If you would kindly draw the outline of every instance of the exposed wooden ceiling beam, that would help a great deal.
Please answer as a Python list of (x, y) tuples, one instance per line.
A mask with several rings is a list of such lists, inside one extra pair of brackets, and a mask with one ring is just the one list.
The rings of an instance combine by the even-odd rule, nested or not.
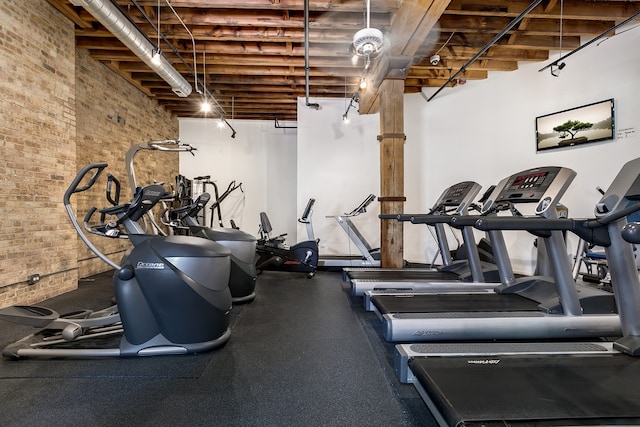
[[(230, 110), (233, 101), (235, 118), (266, 120), (273, 117), (273, 105), (296, 107), (298, 97), (305, 96), (303, 0), (241, 0), (228, 2), (204, 0), (171, 0), (172, 5), (195, 37), (196, 65), (192, 64), (194, 48), (189, 34), (162, 0), (160, 9), (161, 33), (177, 50), (179, 57), (163, 42), (162, 49), (166, 57), (190, 81), (195, 67), (202, 82), (203, 57), (206, 52), (207, 87), (225, 109)], [(389, 43), (383, 55), (373, 61), (367, 72), (369, 82), (380, 82), (387, 72), (405, 76), (405, 93), (415, 93), (427, 86), (440, 86), (508, 23), (530, 5), (530, 0), (372, 0), (372, 25), (381, 29)], [(578, 49), (580, 42), (602, 33), (640, 10), (640, 1), (547, 0), (537, 7), (464, 72), (468, 80), (487, 79), (491, 70), (515, 70), (522, 61), (545, 61), (560, 48), (560, 8), (562, 4), (562, 50)], [(361, 58), (355, 65), (351, 63), (353, 34), (364, 26), (365, 1), (361, 0), (310, 0), (309, 45), (310, 58), (309, 83), (311, 96), (343, 97), (355, 91), (366, 62)], [(156, 99), (167, 109), (179, 115), (200, 116), (198, 94), (183, 99), (177, 98), (166, 83), (82, 8), (74, 6), (67, 0), (47, 0), (75, 24), (76, 48), (88, 50), (93, 58), (102, 62), (147, 95)], [(154, 44), (157, 36), (154, 30), (158, 0), (114, 0), (124, 12)], [(360, 94), (360, 112), (374, 112), (377, 107), (376, 84)], [(437, 50), (442, 59), (434, 68), (427, 59)], [(295, 119), (295, 112), (287, 110), (282, 118)]]

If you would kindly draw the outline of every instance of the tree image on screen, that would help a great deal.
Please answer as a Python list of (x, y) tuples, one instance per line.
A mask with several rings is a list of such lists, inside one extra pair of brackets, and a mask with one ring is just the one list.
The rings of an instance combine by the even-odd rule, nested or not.
[(564, 123), (560, 125), (553, 128), (554, 131), (561, 133), (560, 138), (565, 140), (569, 136), (571, 138), (564, 143), (571, 143), (571, 144), (582, 141), (582, 140), (586, 141), (588, 138), (584, 137), (575, 138), (576, 134), (581, 131), (589, 129), (593, 126), (593, 123), (586, 122), (582, 122), (578, 120), (569, 120)]

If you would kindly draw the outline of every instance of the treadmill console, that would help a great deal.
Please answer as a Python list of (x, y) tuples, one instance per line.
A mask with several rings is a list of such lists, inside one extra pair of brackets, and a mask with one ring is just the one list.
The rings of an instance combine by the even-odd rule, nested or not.
[(495, 203), (503, 202), (520, 203), (539, 203), (535, 210), (536, 214), (540, 215), (548, 211), (551, 206), (555, 206), (575, 176), (575, 172), (570, 169), (559, 167), (541, 167), (523, 171), (506, 178), (497, 185), (495, 191), (491, 196), (492, 202), (483, 207), (483, 212), (493, 207)]
[(497, 198), (498, 202), (506, 200), (516, 203), (523, 203), (538, 202), (544, 194), (556, 175), (556, 171), (550, 170), (542, 170), (533, 172), (528, 171), (522, 174), (517, 174), (512, 176)]
[[(626, 208), (640, 200), (640, 158), (637, 158), (624, 164), (622, 168), (601, 199), (597, 204), (595, 210), (596, 217), (602, 217)], [(632, 216), (631, 221), (636, 220)]]
[(435, 205), (440, 206), (455, 207), (460, 205), (469, 199), (473, 200), (480, 189), (479, 184), (469, 181), (465, 181), (454, 185), (446, 189), (437, 201)]

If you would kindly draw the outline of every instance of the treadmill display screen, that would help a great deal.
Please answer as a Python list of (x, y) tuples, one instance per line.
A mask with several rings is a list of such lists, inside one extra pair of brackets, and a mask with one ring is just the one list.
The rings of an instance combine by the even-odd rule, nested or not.
[(526, 203), (531, 202), (538, 202), (543, 196), (553, 181), (557, 174), (557, 168), (553, 167), (539, 168), (515, 175), (514, 174), (497, 198), (498, 201), (508, 200), (512, 202)]
[(511, 189), (516, 189), (520, 190), (525, 189), (530, 189), (535, 187), (539, 187), (544, 181), (545, 177), (547, 176), (547, 172), (540, 172), (538, 173), (529, 174), (525, 175), (517, 176), (514, 181), (511, 185)]
[(443, 204), (446, 206), (459, 206), (467, 195), (469, 191), (472, 187), (474, 183), (466, 181), (468, 182), (462, 182), (455, 185), (451, 186), (443, 196), (441, 204)]

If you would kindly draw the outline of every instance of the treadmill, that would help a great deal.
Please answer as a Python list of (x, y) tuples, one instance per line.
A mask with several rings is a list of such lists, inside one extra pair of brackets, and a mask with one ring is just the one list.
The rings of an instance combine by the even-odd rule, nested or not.
[(597, 244), (605, 247), (622, 326), (622, 337), (614, 342), (595, 341), (591, 342), (469, 343), (411, 344), (397, 345), (394, 365), (401, 382), (413, 383), (441, 425), (636, 425), (640, 424), (640, 328), (640, 282), (631, 244), (640, 244), (640, 223), (626, 224), (626, 215), (640, 209), (640, 158), (626, 163), (595, 209), (595, 220), (560, 220), (548, 227), (572, 231), (587, 240), (598, 239)]
[(474, 201), (482, 186), (472, 181), (464, 181), (446, 188), (437, 200), (428, 214), (384, 214), (379, 217), (383, 219), (395, 219), (434, 227), (441, 257), (444, 265), (437, 269), (351, 269), (345, 270), (351, 285), (351, 294), (359, 297), (372, 290), (411, 290), (445, 288), (453, 289), (456, 282), (456, 288), (471, 290), (476, 287), (482, 290), (493, 288), (493, 284), (489, 286), (484, 282), (500, 283), (500, 276), (494, 263), (481, 262), (472, 227), (462, 227), (462, 234), (467, 258), (459, 260), (452, 260), (446, 234), (445, 225), (449, 224), (454, 216), (468, 216), (470, 206), (474, 206)]
[(376, 268), (380, 266), (380, 255), (379, 248), (373, 248), (364, 236), (352, 221), (352, 218), (366, 212), (367, 207), (377, 198), (374, 194), (370, 194), (364, 201), (349, 213), (338, 215), (326, 216), (326, 218), (334, 218), (336, 221), (359, 251), (361, 255), (320, 255), (318, 262), (318, 268), (347, 267), (361, 267)]
[[(488, 230), (502, 282), (491, 293), (467, 294), (441, 292), (436, 294), (415, 293), (399, 295), (375, 295), (370, 298), (374, 310), (384, 323), (384, 338), (391, 342), (497, 340), (522, 339), (562, 339), (620, 335), (620, 320), (616, 313), (615, 302), (611, 293), (588, 286), (577, 286), (574, 280), (562, 231), (555, 230), (541, 235), (548, 255), (553, 277), (522, 277), (515, 280), (501, 230)], [(575, 176), (575, 171), (560, 167), (540, 167), (519, 172), (503, 179), (496, 187), (482, 209), (483, 213), (493, 212), (500, 204), (535, 203), (535, 218), (541, 222), (557, 220), (556, 206)], [(471, 224), (478, 220), (502, 219), (514, 222), (531, 219), (530, 217), (481, 216), (453, 217), (452, 223)]]

